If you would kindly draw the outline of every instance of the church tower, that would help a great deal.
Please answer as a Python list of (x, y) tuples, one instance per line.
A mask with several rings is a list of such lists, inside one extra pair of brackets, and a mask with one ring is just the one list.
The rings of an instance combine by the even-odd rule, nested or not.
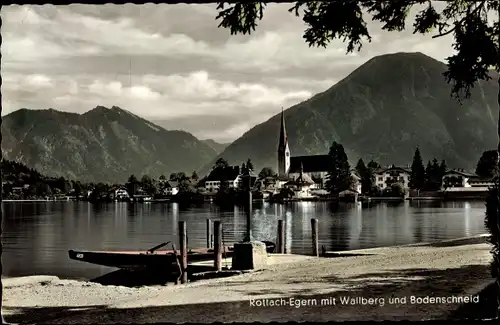
[(281, 123), (279, 139), (278, 150), (278, 176), (287, 176), (290, 168), (290, 151), (287, 136), (285, 123), (284, 112), (282, 107), (281, 119)]

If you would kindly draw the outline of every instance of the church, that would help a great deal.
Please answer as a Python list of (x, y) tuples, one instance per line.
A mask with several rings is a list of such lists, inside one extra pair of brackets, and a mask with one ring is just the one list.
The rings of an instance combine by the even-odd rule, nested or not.
[(281, 122), (278, 149), (278, 168), (277, 168), (280, 184), (283, 184), (290, 179), (297, 179), (302, 173), (310, 177), (316, 184), (320, 188), (324, 188), (328, 171), (329, 157), (330, 156), (326, 155), (296, 156), (292, 158), (287, 136), (284, 114), (284, 112), (282, 108), (281, 117)]

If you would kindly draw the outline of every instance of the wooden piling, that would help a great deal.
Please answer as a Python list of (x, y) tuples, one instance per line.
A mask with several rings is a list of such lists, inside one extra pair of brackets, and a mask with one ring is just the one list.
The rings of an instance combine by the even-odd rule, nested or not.
[(216, 271), (220, 271), (222, 268), (222, 253), (223, 249), (222, 244), (222, 229), (221, 222), (219, 221), (214, 221), (213, 226), (214, 224), (214, 266), (216, 270)]
[(176, 278), (175, 279), (175, 285), (177, 285), (179, 281), (179, 278), (182, 277), (182, 268), (179, 262), (179, 258), (178, 257), (176, 248), (175, 244), (172, 244), (173, 255), (175, 258), (176, 264), (178, 268), (179, 272), (179, 276)]
[(187, 282), (187, 235), (186, 222), (184, 221), (179, 221), (178, 226), (179, 224), (179, 234), (181, 262), (181, 267), (182, 271), (181, 282), (183, 284)]
[(210, 219), (206, 219), (206, 229), (207, 247), (208, 249), (212, 248), (212, 220)]
[(312, 236), (312, 240), (313, 256), (319, 257), (318, 240), (318, 219), (314, 218), (312, 218), (311, 221)]
[(278, 220), (278, 241), (277, 239), (278, 244), (277, 249), (277, 253), (282, 254), (286, 253), (285, 252), (285, 233), (284, 220)]

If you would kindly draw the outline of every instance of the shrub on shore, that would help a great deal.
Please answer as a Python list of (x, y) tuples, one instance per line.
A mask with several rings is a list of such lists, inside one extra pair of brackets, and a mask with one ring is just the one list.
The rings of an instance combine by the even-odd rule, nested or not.
[(499, 240), (500, 238), (500, 230), (498, 225), (499, 219), (499, 213), (500, 203), (498, 195), (498, 182), (494, 187), (490, 188), (486, 201), (486, 207), (485, 226), (490, 234), (489, 241), (492, 246), (491, 251), (493, 258), (491, 265), (491, 273), (493, 277), (497, 278), (497, 281), (499, 281), (500, 271), (499, 273), (500, 262), (499, 264), (500, 250)]

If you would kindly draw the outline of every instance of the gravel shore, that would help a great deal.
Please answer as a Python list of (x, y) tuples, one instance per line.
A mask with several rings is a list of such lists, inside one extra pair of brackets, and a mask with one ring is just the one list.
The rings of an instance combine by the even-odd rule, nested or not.
[[(491, 258), (490, 249), (483, 236), (444, 242), (440, 244), (423, 244), (350, 251), (359, 255), (349, 257), (319, 258), (291, 255), (273, 255), (271, 264), (263, 270), (227, 278), (205, 280), (184, 285), (153, 286), (136, 288), (116, 286), (105, 286), (93, 283), (59, 279), (55, 277), (33, 277), (4, 279), (4, 316), (9, 322), (91, 323), (209, 322), (298, 321), (362, 320), (443, 319), (460, 306), (457, 302), (444, 302), (411, 303), (415, 297), (472, 297), (493, 281), (488, 269)], [(345, 303), (345, 298), (358, 298), (354, 304)], [(400, 301), (391, 301), (396, 296)]]

